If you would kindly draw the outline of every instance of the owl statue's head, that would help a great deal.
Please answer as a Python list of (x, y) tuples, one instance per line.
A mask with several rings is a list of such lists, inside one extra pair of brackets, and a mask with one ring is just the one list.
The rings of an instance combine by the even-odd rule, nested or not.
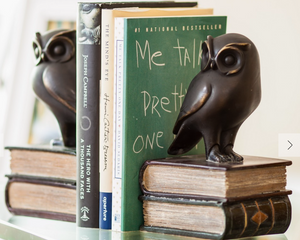
[(212, 36), (208, 36), (206, 41), (202, 45), (202, 54), (201, 71), (204, 72), (210, 70), (216, 70), (220, 73), (226, 75), (230, 75), (239, 73), (246, 65), (245, 59), (247, 59), (247, 65), (251, 64), (259, 69), (259, 60), (258, 53), (254, 44), (246, 37), (240, 34), (230, 33), (231, 34), (226, 34), (213, 38)]
[(33, 42), (33, 49), (35, 57), (35, 64), (38, 65), (45, 62), (54, 63), (61, 63), (69, 61), (75, 56), (76, 38), (76, 30), (63, 30), (54, 30), (46, 32), (42, 36), (38, 31)]

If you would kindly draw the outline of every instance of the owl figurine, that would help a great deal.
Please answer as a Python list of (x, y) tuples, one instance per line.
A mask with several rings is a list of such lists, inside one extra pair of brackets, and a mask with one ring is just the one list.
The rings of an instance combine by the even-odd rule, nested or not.
[(231, 33), (222, 35), (215, 38), (208, 36), (206, 41), (202, 45), (202, 55), (201, 70), (194, 78), (191, 82), (182, 105), (174, 127), (173, 132), (176, 136), (169, 148), (168, 153), (172, 155), (182, 154), (187, 152), (193, 148), (203, 137), (205, 146), (206, 159), (217, 162), (239, 162), (243, 161), (243, 157), (233, 151), (234, 144), (237, 132), (242, 124), (257, 107), (260, 103), (261, 97), (260, 67), (259, 54), (253, 42), (243, 35)]
[(36, 65), (33, 70), (31, 76), (33, 84), (33, 89), (38, 98), (44, 102), (50, 109), (56, 118), (58, 122), (63, 140), (63, 144), (67, 147), (76, 147), (76, 55), (75, 51), (76, 41), (76, 30), (60, 30), (47, 31), (45, 34), (36, 33), (36, 36), (33, 42), (33, 49), (35, 57), (35, 61)]

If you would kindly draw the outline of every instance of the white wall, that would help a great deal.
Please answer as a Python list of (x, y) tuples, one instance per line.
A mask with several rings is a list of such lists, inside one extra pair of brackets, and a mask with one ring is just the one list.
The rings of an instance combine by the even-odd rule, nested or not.
[[(300, 21), (300, 1), (294, 0), (281, 1), (275, 0), (211, 0), (209, 1), (199, 0), (199, 7), (213, 7), (215, 15), (224, 15), (228, 16), (227, 32), (236, 32), (247, 36), (254, 42), (258, 49), (260, 55), (261, 65), (262, 99), (260, 106), (257, 109), (245, 122), (238, 133), (236, 141), (235, 150), (239, 153), (247, 155), (255, 155), (269, 157), (278, 157), (278, 133), (300, 133)], [(295, 173), (300, 170), (300, 157), (287, 158), (293, 161), (293, 166), (288, 168), (289, 172)], [(300, 179), (295, 178), (295, 188)]]
[(270, 0), (245, 0), (241, 1), (235, 0), (225, 0), (203, 1), (199, 0), (200, 7), (213, 7), (215, 15), (227, 15), (228, 19), (227, 32), (235, 32), (243, 34), (250, 38), (254, 42), (258, 49), (260, 55), (261, 65), (262, 99), (260, 106), (257, 109), (246, 121), (242, 126), (238, 134), (236, 144), (236, 150), (243, 154), (257, 155), (271, 157), (278, 157), (278, 133), (300, 133), (300, 100), (300, 82), (299, 78), (300, 68), (300, 2), (296, 0), (278, 1)]

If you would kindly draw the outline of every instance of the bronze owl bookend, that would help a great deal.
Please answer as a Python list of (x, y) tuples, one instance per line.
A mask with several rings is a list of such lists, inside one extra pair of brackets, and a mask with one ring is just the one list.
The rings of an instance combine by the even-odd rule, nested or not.
[(67, 147), (76, 147), (76, 55), (75, 51), (76, 43), (76, 30), (59, 30), (47, 31), (45, 34), (36, 33), (36, 36), (33, 42), (33, 48), (35, 56), (36, 65), (34, 68), (31, 76), (33, 84), (33, 89), (38, 98), (44, 102), (50, 109), (56, 118), (58, 122), (63, 140), (63, 144)]
[(201, 70), (194, 78), (191, 82), (184, 100), (174, 127), (173, 132), (176, 136), (167, 152), (172, 155), (184, 154), (193, 148), (203, 137), (205, 146), (206, 155), (206, 159), (217, 162), (239, 162), (243, 161), (243, 157), (233, 151), (234, 144), (236, 135), (241, 125), (257, 107), (260, 103), (261, 97), (260, 67), (259, 54), (254, 44), (246, 36), (231, 33), (222, 35), (215, 38), (208, 36), (206, 41), (202, 45), (202, 55)]

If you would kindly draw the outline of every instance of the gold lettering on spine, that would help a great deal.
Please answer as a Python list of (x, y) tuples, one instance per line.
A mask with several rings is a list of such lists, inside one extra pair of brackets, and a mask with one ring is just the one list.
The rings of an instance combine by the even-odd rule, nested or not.
[(261, 225), (261, 223), (263, 223), (267, 218), (268, 220), (268, 216), (261, 211), (259, 207), (259, 204), (257, 202), (256, 200), (255, 202), (258, 212), (250, 219), (258, 225), (256, 230), (253, 234), (254, 236), (259, 229)]
[(268, 233), (273, 229), (275, 222), (275, 210), (273, 202), (271, 199), (268, 199), (269, 202), (271, 206), (272, 214), (272, 221), (271, 228), (269, 230), (266, 234), (270, 234)]
[(240, 235), (239, 237), (241, 237), (244, 233), (246, 229), (248, 224), (248, 219), (247, 221), (248, 218), (246, 209), (243, 203), (241, 203), (242, 209), (243, 207), (244, 215), (244, 226), (243, 230)]

